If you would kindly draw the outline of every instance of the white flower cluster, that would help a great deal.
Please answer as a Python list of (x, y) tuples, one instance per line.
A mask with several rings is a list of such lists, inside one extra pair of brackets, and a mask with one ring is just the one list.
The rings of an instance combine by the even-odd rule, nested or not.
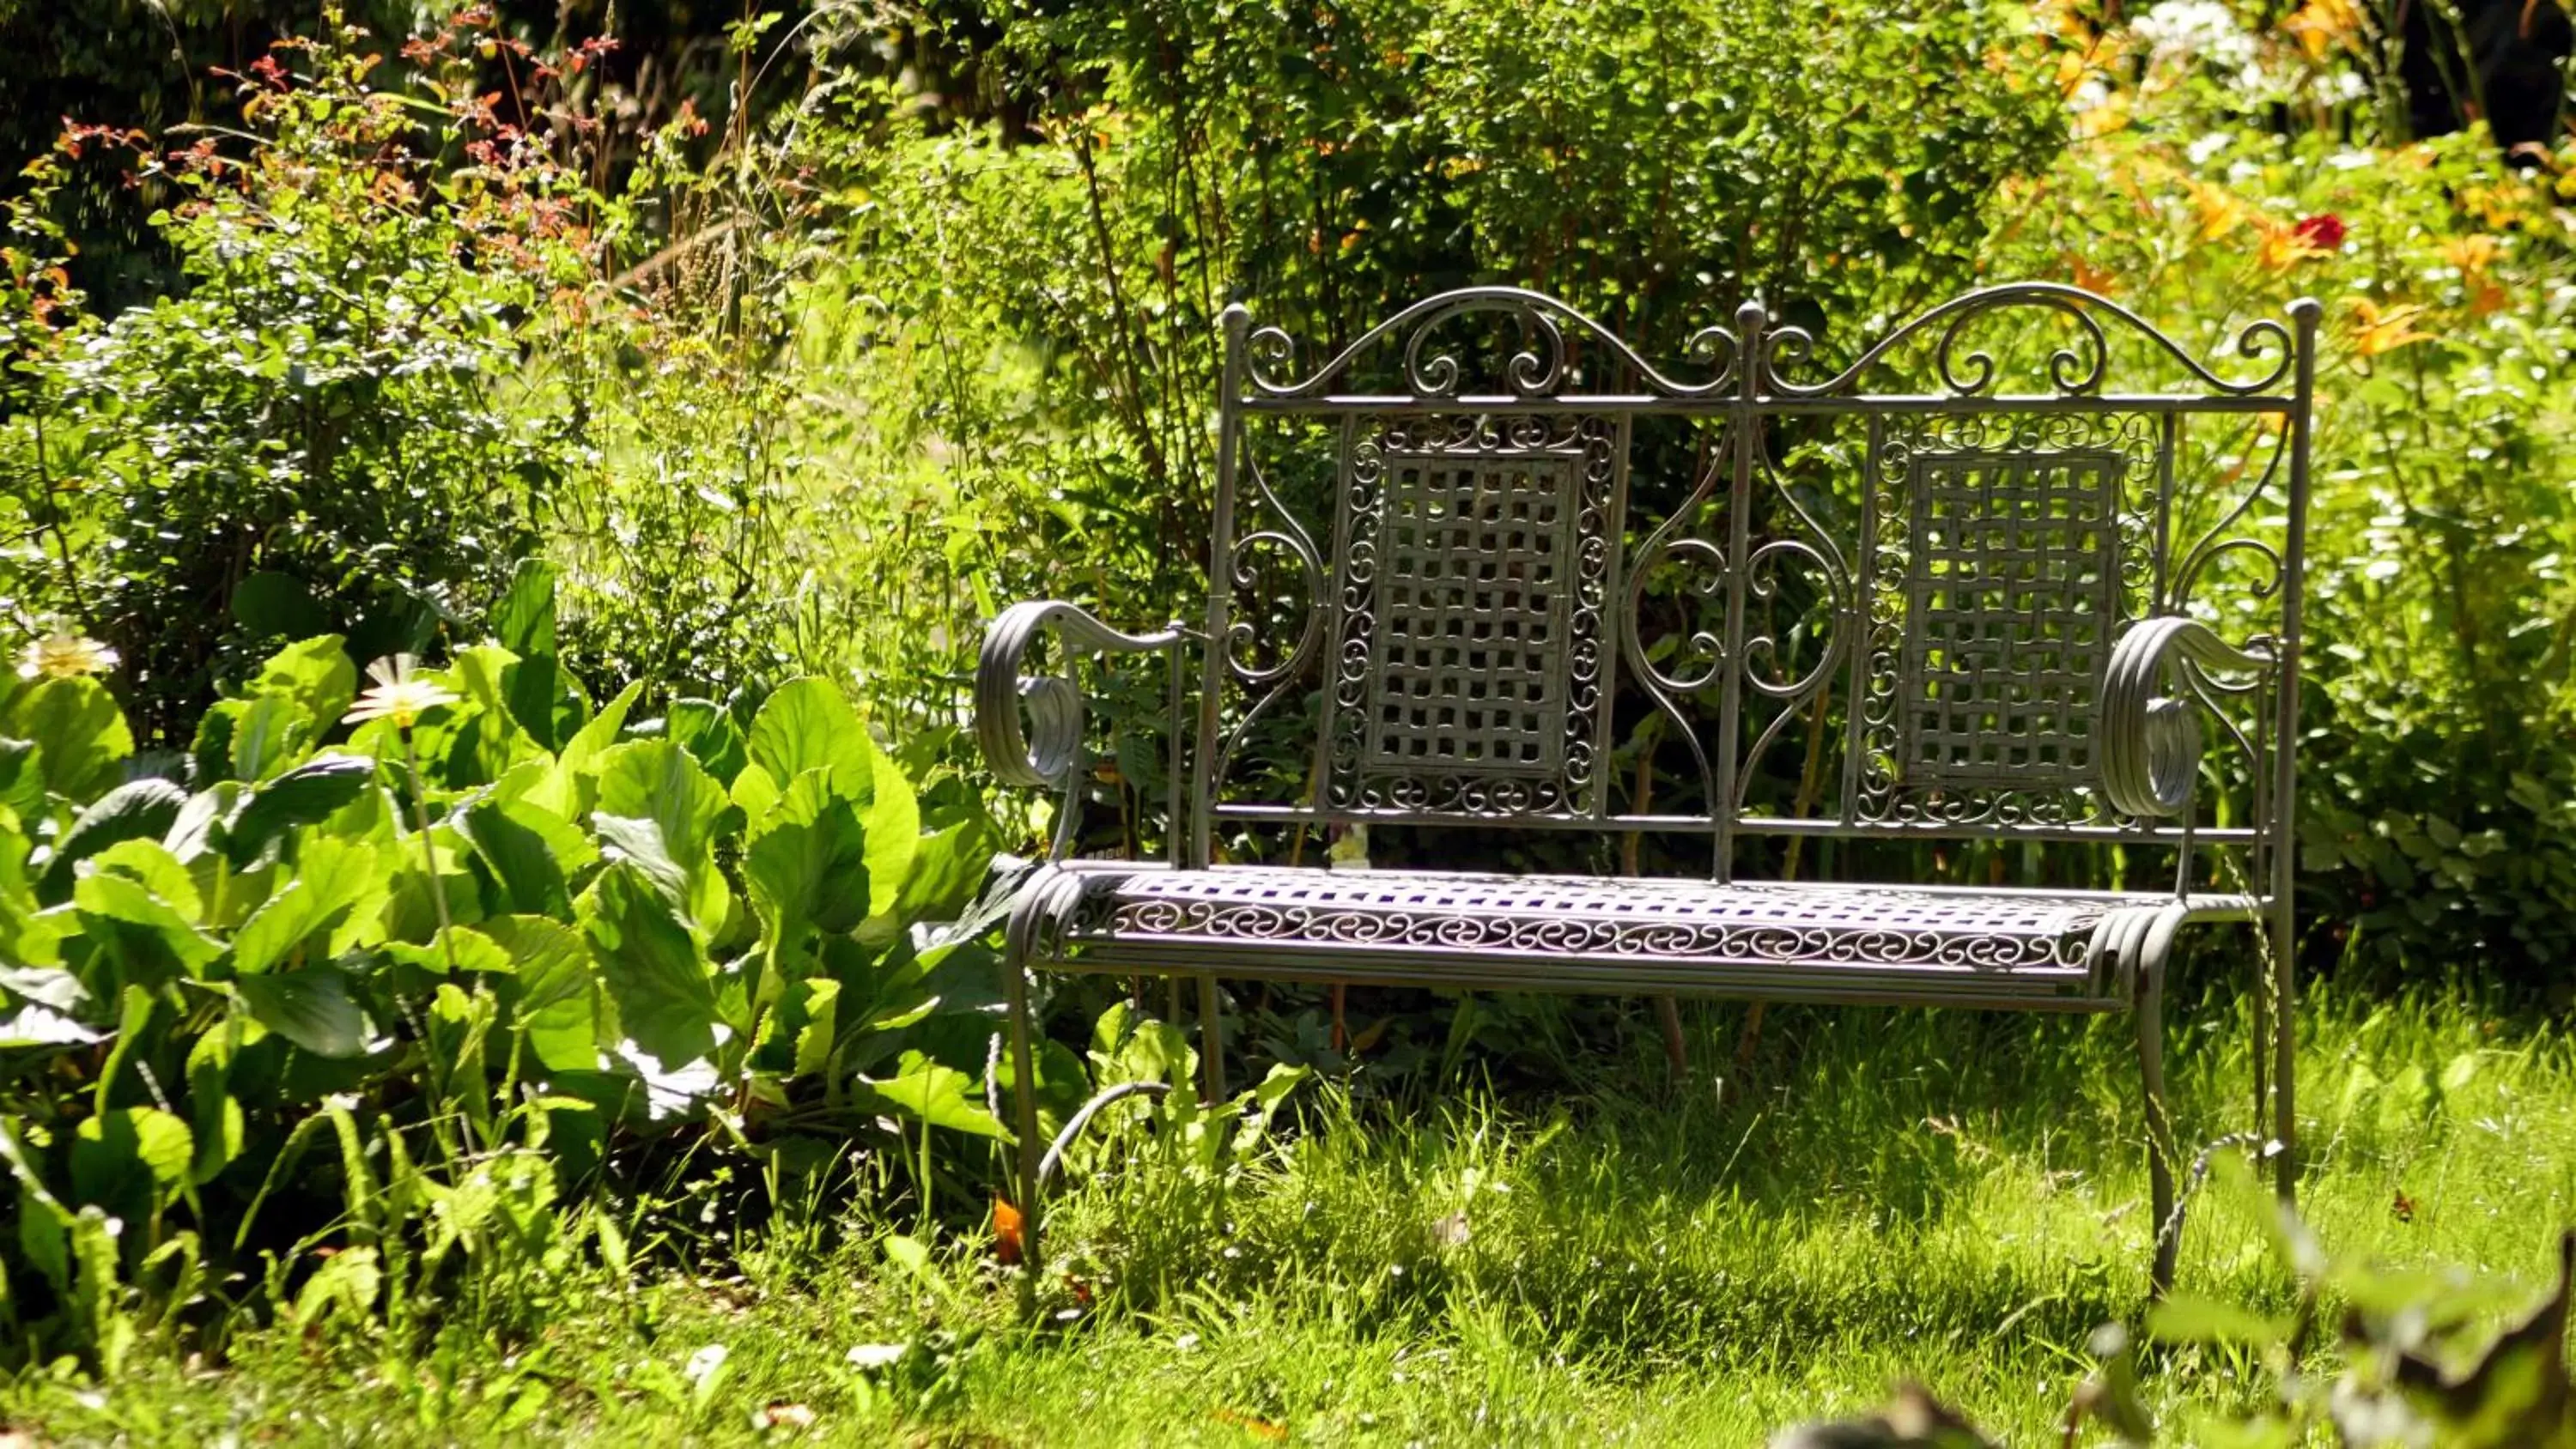
[(2162, 0), (2133, 21), (2132, 32), (2149, 47), (2152, 64), (2203, 62), (2219, 70), (2234, 72), (2253, 65), (2256, 53), (2256, 40), (2239, 23), (2231, 7), (2220, 0)]

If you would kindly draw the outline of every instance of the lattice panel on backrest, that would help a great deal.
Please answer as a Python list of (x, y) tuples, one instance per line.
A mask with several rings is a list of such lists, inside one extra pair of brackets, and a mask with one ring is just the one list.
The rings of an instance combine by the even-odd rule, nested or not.
[(2094, 717), (2120, 615), (2118, 502), (2127, 460), (2108, 450), (2054, 450), (2043, 452), (1921, 452), (1911, 459), (1910, 559), (1905, 579), (1907, 623), (1898, 685), (1899, 779), (1908, 786), (1954, 784), (2055, 788), (2087, 784), (2096, 774)]
[(1616, 480), (1623, 461), (1624, 427), (1610, 420), (1568, 415), (1397, 417), (1352, 437), (1334, 545), (1338, 623), (1327, 702), (1325, 806), (1363, 811), (1400, 810), (1492, 816), (1581, 813), (1593, 807), (1594, 763), (1604, 725), (1605, 607), (1615, 566)]
[(1470, 457), (1404, 452), (1387, 457), (1383, 558), (1377, 588), (1380, 649), (1368, 693), (1367, 765), (1371, 768), (1440, 768), (1484, 772), (1553, 772), (1564, 758), (1567, 681), (1564, 676), (1573, 573), (1574, 469), (1569, 458)]

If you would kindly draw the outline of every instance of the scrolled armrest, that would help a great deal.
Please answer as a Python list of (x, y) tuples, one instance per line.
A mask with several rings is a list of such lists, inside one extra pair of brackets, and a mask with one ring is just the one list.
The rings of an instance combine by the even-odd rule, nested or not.
[[(1006, 784), (1034, 787), (1065, 786), (1081, 762), (1085, 705), (1079, 689), (1066, 677), (1025, 674), (1025, 655), (1041, 635), (1052, 630), (1062, 648), (1086, 652), (1146, 652), (1171, 648), (1185, 636), (1177, 627), (1146, 634), (1129, 634), (1110, 627), (1078, 605), (1050, 600), (1018, 603), (1005, 610), (987, 626), (974, 684), (975, 727), (980, 748), (995, 775)], [(1023, 708), (1031, 728), (1023, 731)]]
[(2255, 672), (2274, 663), (2265, 643), (2242, 648), (2228, 643), (2196, 619), (2162, 615), (2134, 623), (2116, 643), (2108, 669), (2103, 698), (2103, 791), (2115, 809), (2140, 818), (2168, 818), (2184, 812), (2194, 795), (2204, 743), (2193, 701), (2158, 693), (2185, 661), (2205, 669)]

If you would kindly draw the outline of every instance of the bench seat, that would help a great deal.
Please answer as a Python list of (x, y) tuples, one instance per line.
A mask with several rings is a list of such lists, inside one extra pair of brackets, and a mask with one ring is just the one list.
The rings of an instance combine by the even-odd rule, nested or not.
[(1103, 973), (1210, 973), (1235, 978), (1595, 992), (1625, 991), (1763, 999), (2107, 1010), (2131, 1004), (2123, 967), (2157, 919), (2249, 918), (2256, 904), (2247, 898), (2146, 893), (1484, 874), (1253, 866), (1182, 870), (1123, 862), (1074, 861), (1043, 867), (1023, 893), (1019, 923), (1033, 965)]

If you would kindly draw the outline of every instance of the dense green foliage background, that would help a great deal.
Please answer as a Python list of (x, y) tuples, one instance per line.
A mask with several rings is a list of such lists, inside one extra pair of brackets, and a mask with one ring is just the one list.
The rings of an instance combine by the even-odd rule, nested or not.
[[(2335, 1), (2260, 20), (2177, 3), (2117, 25), (2080, 7), (1481, 6), (1374, 0), (1321, 8), (1260, 4), (654, 12), (606, 44), (590, 11), (353, 12), (328, 49), (232, 50), (225, 76), (187, 73), (189, 126), (156, 136), (89, 128), (39, 160), (18, 203), (5, 511), (15, 542), (5, 604), (24, 631), (60, 616), (122, 651), (118, 688), (151, 742), (184, 738), (221, 677), (299, 633), (347, 632), (362, 655), (467, 638), (519, 558), (563, 565), (567, 648), (606, 684), (717, 697), (802, 669), (850, 678), (902, 735), (953, 731), (974, 623), (1012, 596), (1067, 592), (1164, 618), (1200, 591), (1216, 311), (1240, 296), (1307, 336), (1346, 336), (1427, 288), (1488, 279), (1549, 288), (1636, 338), (1680, 338), (1754, 295), (1840, 352), (1881, 325), (1986, 276), (2079, 278), (2200, 342), (2306, 291), (2334, 307), (2321, 427), (2307, 845), (2314, 965), (2348, 961), (2384, 980), (2460, 975), (2555, 993), (2556, 922), (2576, 901), (2566, 729), (2576, 611), (2565, 580), (2569, 205), (2564, 148), (2498, 156), (2475, 130), (2422, 142), (2392, 18)], [(147, 246), (89, 226), (100, 197), (151, 198)], [(162, 293), (120, 307), (114, 280), (148, 252), (170, 280)], [(176, 100), (142, 98), (82, 128), (175, 119)], [(222, 10), (236, 48), (293, 15)], [(2291, 229), (2320, 216), (2340, 227), (2327, 247)], [(88, 50), (53, 37), (62, 75)]]
[[(198, 1331), (233, 1312), (363, 1316), (438, 1290), (457, 1253), (541, 1268), (550, 1252), (617, 1252), (559, 1201), (642, 1194), (700, 1149), (770, 1208), (843, 1180), (950, 1222), (981, 1221), (991, 1134), (990, 987), (927, 989), (901, 972), (980, 945), (908, 929), (967, 909), (991, 851), (1032, 845), (1044, 820), (969, 784), (961, 689), (982, 620), (1016, 597), (1074, 596), (1139, 625), (1190, 611), (1202, 579), (1218, 311), (1244, 298), (1304, 336), (1344, 337), (1433, 287), (1495, 281), (1547, 288), (1653, 349), (1759, 299), (1845, 356), (1891, 322), (1983, 279), (2048, 276), (2103, 290), (2207, 351), (2302, 293), (2326, 300), (2303, 811), (2303, 953), (2358, 988), (2460, 983), (2565, 1007), (2576, 833), (2576, 143), (2500, 152), (2479, 129), (2418, 141), (2394, 16), (2327, 0), (2293, 10), (1812, 0), (1699, 4), (1129, 0), (1103, 5), (641, 7), (614, 32), (586, 6), (161, 6), (178, 61), (135, 59), (148, 27), (0, 5), (1, 76), (62, 98), (70, 129), (2, 138), (26, 149), (0, 263), (0, 606), (14, 639), (61, 630), (115, 651), (99, 676), (28, 679), (0, 707), (0, 784), (7, 1140), (27, 1233), (1, 1253), (22, 1350), (105, 1353), (144, 1323)], [(1619, 1024), (1607, 1008), (1394, 1006), (1347, 1054), (1303, 996), (1235, 1002), (1236, 1039), (1284, 1062), (1452, 1077), (1473, 1059), (1552, 1072)], [(1119, 1079), (1187, 1079), (1178, 1047), (1117, 1016), (1085, 1062), (1053, 1059), (1054, 1112)], [(410, 652), (453, 699), (405, 730), (342, 722), (359, 665)], [(871, 737), (864, 783), (820, 756), (742, 784), (786, 698), (838, 709), (816, 751)], [(1100, 847), (1153, 836), (1154, 751), (1128, 749), (1098, 783)], [(589, 1007), (590, 1053), (526, 994), (540, 962)], [(263, 1202), (293, 1152), (340, 1152), (302, 1205)], [(253, 921), (343, 882), (354, 894), (264, 945)], [(870, 908), (853, 920), (817, 915), (863, 860)], [(617, 1104), (684, 1068), (667, 1120)], [(817, 1124), (872, 1144), (837, 1180)], [(463, 1235), (453, 1193), (502, 1181)], [(1110, 1001), (1067, 987), (1057, 1012), (1089, 1019)]]

